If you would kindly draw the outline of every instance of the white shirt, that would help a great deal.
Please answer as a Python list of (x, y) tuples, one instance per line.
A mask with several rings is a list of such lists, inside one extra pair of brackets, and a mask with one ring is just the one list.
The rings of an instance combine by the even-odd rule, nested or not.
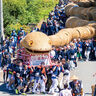
[(70, 76), (70, 71), (68, 70), (64, 70), (64, 74), (68, 73), (68, 76)]
[(60, 90), (59, 96), (72, 96), (71, 90), (65, 89), (61, 91)]
[(50, 54), (50, 58), (51, 56), (53, 58), (55, 55), (55, 51), (53, 50), (51, 50)]
[(11, 53), (12, 55), (13, 51), (13, 50), (10, 46), (9, 49), (9, 53)]

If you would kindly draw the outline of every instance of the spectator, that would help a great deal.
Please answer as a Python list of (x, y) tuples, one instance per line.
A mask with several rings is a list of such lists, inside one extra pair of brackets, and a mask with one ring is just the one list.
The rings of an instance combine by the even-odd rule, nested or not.
[(5, 40), (7, 48), (8, 53), (9, 51), (9, 39), (10, 38), (6, 37)]
[(53, 58), (55, 58), (55, 53), (56, 55), (55, 51), (55, 47), (53, 47), (50, 53), (50, 57)]
[(72, 88), (72, 95), (75, 96), (83, 96), (83, 88), (82, 81), (78, 80), (78, 76), (77, 78), (74, 74), (71, 78), (72, 81), (69, 83), (71, 88)]
[(17, 35), (16, 30), (12, 30), (11, 36), (17, 37)]
[(95, 87), (94, 91), (93, 96), (96, 96), (96, 84)]
[(78, 59), (82, 60), (82, 44), (83, 44), (81, 40), (79, 39), (78, 38), (77, 47), (77, 52), (78, 50), (77, 57), (77, 61)]
[(71, 69), (74, 69), (75, 67), (76, 58), (75, 57), (75, 51), (74, 44), (72, 43), (70, 43), (70, 48), (71, 46), (70, 51), (70, 65)]
[(9, 52), (11, 56), (12, 58), (13, 56), (13, 52), (12, 43), (12, 39), (9, 39)]
[(72, 96), (71, 90), (68, 89), (68, 84), (66, 84), (65, 83), (64, 88), (61, 92), (60, 90), (59, 96)]
[[(8, 89), (11, 90), (15, 89), (16, 93), (21, 93), (21, 88), (23, 88), (24, 95), (27, 90), (27, 88), (32, 90), (33, 95), (36, 91), (37, 92), (36, 88), (38, 87), (39, 83), (40, 83), (42, 89), (40, 91), (45, 94), (45, 86), (47, 87), (47, 91), (48, 91), (53, 94), (58, 88), (57, 89), (58, 83), (58, 78), (60, 73), (63, 73), (61, 85), (63, 85), (63, 83), (64, 83), (64, 87), (65, 89), (60, 92), (60, 96), (63, 96), (65, 91), (69, 92), (68, 86), (69, 84), (72, 89), (72, 94), (69, 95), (80, 96), (81, 96), (83, 92), (82, 91), (82, 82), (75, 76), (72, 77), (72, 82), (69, 83), (70, 73), (70, 68), (73, 64), (75, 69), (76, 65), (77, 66), (76, 62), (76, 58), (79, 59), (85, 58), (85, 52), (87, 60), (91, 59), (92, 60), (96, 58), (96, 41), (94, 40), (83, 40), (83, 41), (79, 39), (78, 40), (74, 39), (71, 43), (65, 46), (59, 47), (53, 47), (50, 53), (51, 59), (52, 57), (51, 64), (51, 65), (46, 67), (46, 68), (43, 66), (39, 66), (33, 67), (27, 66), (30, 64), (28, 59), (27, 56), (25, 58), (24, 54), (26, 54), (22, 48), (21, 49), (19, 52), (20, 53), (18, 57), (19, 58), (25, 59), (24, 61), (20, 60), (14, 62), (14, 60), (12, 65), (11, 60), (10, 54), (13, 56), (11, 57), (15, 57), (15, 53), (17, 45), (18, 45), (18, 49), (20, 49), (20, 41), (25, 37), (27, 33), (26, 34), (22, 27), (19, 31), (17, 36), (16, 30), (12, 30), (11, 38), (6, 37), (6, 40), (3, 41), (3, 44), (1, 49), (2, 53), (2, 64), (1, 64), (4, 71), (3, 74), (4, 82), (7, 82), (7, 77), (9, 78)], [(60, 30), (64, 28), (65, 28), (65, 24), (67, 17), (65, 13), (65, 8), (64, 8), (66, 4), (70, 0), (60, 0), (60, 4), (55, 6), (54, 11), (53, 11), (49, 13), (49, 18), (47, 19), (47, 23), (45, 22), (42, 23), (41, 30), (44, 33), (48, 35), (52, 35), (56, 33)], [(40, 31), (36, 27), (36, 25), (32, 31), (33, 32)], [(34, 80), (34, 86), (29, 87), (33, 81), (31, 80)], [(43, 70), (46, 73), (42, 73)], [(46, 76), (47, 78), (47, 84), (46, 81)], [(59, 87), (63, 88), (61, 86)], [(7, 66), (8, 64), (8, 68)], [(65, 82), (63, 82), (64, 80)], [(67, 82), (67, 86), (66, 84)], [(24, 64), (26, 65), (23, 65)]]
[(90, 43), (87, 39), (86, 42), (86, 52), (85, 50), (86, 61), (90, 60), (89, 59), (89, 57), (91, 50), (91, 41)]
[(47, 33), (45, 34), (52, 35), (56, 33), (60, 30), (64, 28), (65, 26), (65, 24), (67, 17), (64, 10), (64, 6), (65, 6), (63, 2), (65, 2), (63, 0), (59, 2), (62, 4), (56, 5), (57, 6), (53, 9), (55, 10), (49, 13), (49, 18), (47, 19), (47, 27), (45, 22), (43, 22), (41, 28), (42, 32), (46, 33), (45, 32)]
[(6, 64), (7, 66), (7, 55), (6, 57), (7, 53), (5, 52), (2, 56), (2, 60), (1, 63), (2, 61), (1, 65), (3, 69)]
[(94, 49), (95, 47), (93, 43), (93, 40), (89, 40), (88, 42), (90, 43), (90, 48), (91, 48), (89, 56), (89, 60), (95, 60), (95, 50)]
[(82, 43), (83, 41), (82, 48), (82, 58), (85, 59), (86, 59), (85, 53), (86, 49), (86, 43), (83, 39)]
[(64, 68), (64, 70), (69, 70), (70, 72), (70, 65), (68, 64), (64, 58), (62, 60), (62, 64)]
[(64, 0), (59, 0), (59, 4), (61, 5), (64, 4)]
[(19, 30), (17, 35), (20, 36), (21, 31), (22, 33), (23, 28), (21, 26), (20, 30)]
[(15, 37), (11, 37), (11, 46), (13, 54), (13, 57), (15, 57), (15, 52), (16, 46), (16, 42), (14, 38)]
[(6, 52), (8, 52), (8, 48), (5, 40), (4, 39), (3, 44), (1, 49), (2, 51), (2, 55)]
[(47, 34), (47, 26), (46, 22), (43, 22), (41, 26), (41, 30), (40, 28), (41, 32), (42, 32), (46, 34)]

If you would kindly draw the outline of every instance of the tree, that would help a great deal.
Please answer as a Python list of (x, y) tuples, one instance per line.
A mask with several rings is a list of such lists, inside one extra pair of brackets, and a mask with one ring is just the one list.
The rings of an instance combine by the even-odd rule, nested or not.
[(35, 23), (37, 24), (40, 20), (46, 16), (47, 18), (49, 13), (49, 12), (54, 9), (54, 7), (58, 2), (60, 0), (3, 0), (3, 7), (4, 21), (5, 33), (8, 34), (8, 32), (12, 30), (12, 28), (10, 28), (10, 25), (13, 24), (13, 25), (17, 23), (20, 23), (21, 25), (25, 24), (26, 25), (29, 23)]

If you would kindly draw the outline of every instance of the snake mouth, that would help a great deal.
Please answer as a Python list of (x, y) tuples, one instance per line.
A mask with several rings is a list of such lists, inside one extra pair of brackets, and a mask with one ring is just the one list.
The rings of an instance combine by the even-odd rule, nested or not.
[(39, 53), (37, 54), (42, 53), (49, 53), (51, 51), (37, 51), (26, 48), (27, 51), (31, 53)]

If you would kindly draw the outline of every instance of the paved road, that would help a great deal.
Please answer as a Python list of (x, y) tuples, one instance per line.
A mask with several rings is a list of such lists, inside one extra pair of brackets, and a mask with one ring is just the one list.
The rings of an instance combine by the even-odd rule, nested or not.
[(93, 86), (96, 82), (96, 77), (93, 77), (93, 75), (96, 71), (96, 61), (91, 61), (87, 62), (78, 62), (78, 68), (72, 72), (70, 73), (74, 74), (79, 77), (80, 80), (82, 80), (84, 89), (84, 93), (91, 93), (92, 92), (91, 87), (92, 84)]
[[(78, 76), (80, 80), (82, 80), (84, 88), (84, 93), (91, 93), (91, 85), (95, 84), (96, 82), (96, 76), (94, 79), (93, 74), (94, 73), (96, 72), (96, 61), (90, 61), (88, 62), (78, 62), (78, 66), (75, 70), (71, 72), (71, 75), (76, 74), (74, 75)], [(10, 92), (6, 90), (5, 86), (6, 85), (2, 84), (2, 77), (1, 79), (2, 76), (2, 72), (0, 72), (0, 95), (5, 96), (14, 96), (16, 95), (12, 94), (11, 90)], [(37, 94), (35, 95), (31, 95), (34, 96), (45, 96), (43, 95)], [(92, 96), (89, 94), (85, 94), (85, 96)], [(27, 96), (31, 96), (29, 93)], [(51, 95), (45, 95), (48, 96), (53, 96)]]

